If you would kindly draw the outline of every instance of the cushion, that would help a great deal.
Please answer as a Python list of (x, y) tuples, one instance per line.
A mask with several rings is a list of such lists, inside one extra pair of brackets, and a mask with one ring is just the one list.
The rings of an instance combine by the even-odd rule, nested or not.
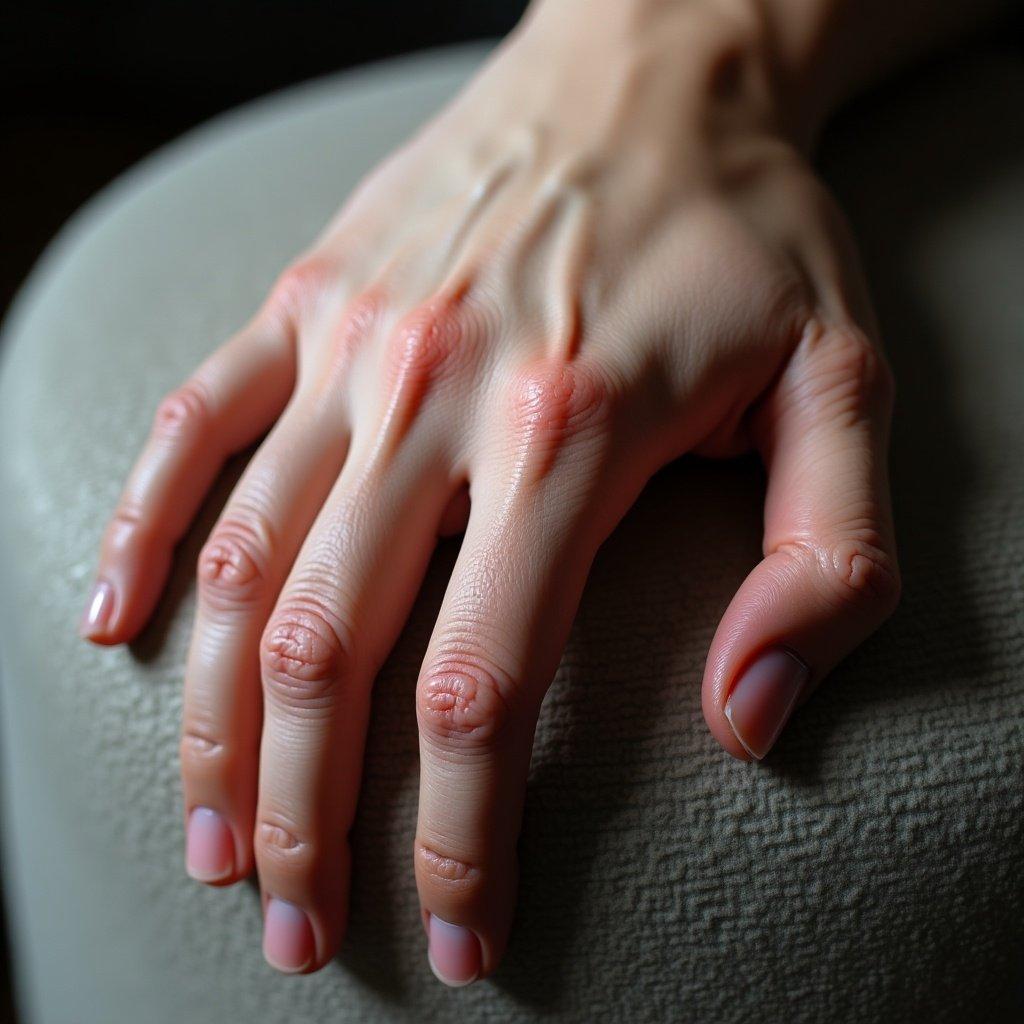
[(980, 50), (904, 77), (847, 112), (828, 135), (821, 162), (859, 237), (899, 385), (892, 467), (905, 594), (896, 616), (832, 674), (761, 765), (736, 762), (715, 745), (701, 718), (699, 684), (708, 644), (731, 595), (759, 556), (763, 475), (755, 458), (718, 462), (684, 459), (659, 472), (599, 554), (539, 725), (521, 842), (521, 893), (509, 950), (494, 978), (460, 991), (445, 990), (429, 972), (411, 865), (418, 773), (413, 687), (459, 540), (441, 543), (406, 629), (377, 680), (355, 844), (351, 927), (339, 957), (314, 977), (281, 977), (261, 959), (259, 894), (251, 882), (215, 892), (185, 877), (177, 753), (183, 667), (192, 619), (196, 555), (245, 458), (236, 459), (179, 551), (170, 588), (148, 630), (128, 649), (92, 649), (75, 636), (103, 527), (160, 398), (251, 314), (280, 269), (310, 241), (362, 175), (460, 87), (488, 47), (435, 51), (299, 86), (205, 124), (124, 175), (71, 220), (40, 261), (6, 322), (0, 390), (0, 669), (3, 681), (4, 862), (20, 1000), (32, 1024), (393, 1022), (662, 1021), (1016, 1021), (1024, 1003), (1024, 388), (1024, 66), (996, 49)]

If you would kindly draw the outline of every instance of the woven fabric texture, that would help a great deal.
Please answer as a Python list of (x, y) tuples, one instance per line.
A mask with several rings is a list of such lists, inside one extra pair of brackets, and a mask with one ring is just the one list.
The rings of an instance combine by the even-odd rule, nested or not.
[(244, 459), (237, 459), (180, 549), (170, 590), (151, 626), (131, 649), (91, 650), (74, 635), (101, 531), (159, 399), (253, 310), (279, 270), (315, 235), (357, 180), (460, 85), (485, 52), (462, 47), (303, 86), (213, 122), (128, 173), (73, 221), (42, 260), (7, 323), (0, 395), (0, 583), (6, 879), (15, 933), (19, 990), (30, 1024), (239, 1024), (460, 1021), (466, 1024), (533, 1022), (993, 1022), (1018, 1019), (1024, 981), (1024, 343), (1024, 66), (1001, 52), (967, 54), (861, 101), (829, 134), (821, 161), (858, 234), (899, 385), (892, 465), (906, 595), (895, 617), (832, 675), (761, 766), (736, 763), (714, 744), (701, 718), (698, 681), (717, 619), (758, 555), (763, 476), (756, 461), (679, 461), (658, 474), (598, 556), (561, 666), (541, 714), (521, 842), (521, 896), (507, 959), (492, 980), (457, 992), (439, 986), (427, 965), (410, 862), (419, 771), (412, 688), (459, 542), (441, 543), (408, 626), (378, 679), (355, 843), (351, 929), (340, 957), (315, 977), (281, 978), (262, 962), (256, 887), (211, 892), (184, 876), (177, 750), (182, 674), (193, 609), (193, 568), (199, 548)]

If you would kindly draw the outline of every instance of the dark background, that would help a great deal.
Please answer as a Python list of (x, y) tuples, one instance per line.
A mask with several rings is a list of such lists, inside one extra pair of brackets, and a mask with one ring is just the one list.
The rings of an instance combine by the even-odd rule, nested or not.
[[(76, 3), (10, 3), (0, 6), (0, 95), (3, 99), (3, 130), (0, 134), (0, 194), (4, 198), (0, 266), (0, 309), (4, 310), (47, 242), (76, 208), (121, 171), (158, 146), (218, 112), (290, 83), (394, 54), (508, 32), (524, 8), (527, 0), (332, 0), (113, 0), (80, 0)], [(0, 907), (0, 1021), (15, 1019), (10, 999), (6, 950)], [(1024, 17), (1009, 25), (1010, 45), (1019, 48)]]
[(4, 204), (0, 310), (5, 309), (32, 262), (69, 214), (112, 177), (156, 147), (216, 113), (290, 83), (368, 61), (413, 50), (508, 32), (526, 6), (526, 0), (274, 0), (82, 0), (62, 3), (42, 1), (0, 5), (0, 94), (5, 111), (0, 154)]

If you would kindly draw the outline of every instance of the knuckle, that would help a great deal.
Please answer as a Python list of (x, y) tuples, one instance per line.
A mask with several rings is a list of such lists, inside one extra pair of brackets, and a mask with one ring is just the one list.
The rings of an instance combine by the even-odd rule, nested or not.
[(269, 558), (272, 545), (269, 528), (261, 518), (254, 514), (231, 516), (220, 523), (203, 548), (198, 559), (197, 572), (201, 595), (208, 604), (230, 610), (258, 603), (266, 594)]
[(842, 540), (819, 553), (818, 562), (825, 574), (831, 591), (842, 601), (876, 610), (881, 618), (888, 617), (895, 609), (901, 596), (901, 580), (896, 560), (881, 547), (869, 541), (853, 538)]
[(390, 340), (387, 371), (392, 389), (420, 393), (439, 380), (452, 377), (468, 356), (470, 343), (477, 333), (465, 309), (457, 297), (442, 294), (429, 299), (404, 317)]
[(355, 353), (372, 334), (385, 310), (384, 296), (377, 290), (371, 289), (356, 295), (348, 304), (334, 326), (331, 334), (328, 373), (322, 374), (335, 384), (339, 378), (350, 366)]
[(307, 608), (291, 608), (278, 613), (266, 629), (261, 646), (264, 688), (267, 697), (286, 707), (311, 710), (330, 706), (336, 698), (338, 686), (351, 661), (349, 644), (341, 638), (324, 612)]
[(187, 773), (195, 771), (209, 772), (223, 769), (228, 758), (228, 750), (224, 743), (209, 730), (196, 724), (184, 726), (179, 741), (179, 753), (182, 770)]
[(196, 379), (192, 379), (170, 393), (162, 399), (155, 414), (153, 429), (158, 435), (174, 439), (194, 439), (212, 424), (211, 402), (205, 387)]
[(528, 432), (577, 432), (587, 426), (603, 422), (609, 408), (607, 387), (594, 370), (577, 362), (557, 357), (552, 359), (545, 359), (521, 369), (514, 375), (510, 390), (510, 409), (513, 426)]
[(105, 543), (109, 551), (123, 553), (141, 540), (145, 542), (160, 535), (160, 521), (151, 516), (147, 516), (144, 510), (134, 498), (122, 497), (106, 528)]
[(440, 852), (430, 845), (417, 838), (414, 845), (414, 860), (416, 877), (420, 885), (449, 895), (456, 894), (466, 897), (471, 897), (482, 889), (483, 879), (481, 869), (465, 860), (449, 856)]
[(262, 869), (285, 873), (295, 876), (310, 876), (316, 872), (318, 856), (316, 845), (302, 837), (294, 825), (277, 815), (262, 815), (257, 822), (254, 831), (254, 845), (256, 856)]
[(334, 273), (333, 263), (326, 256), (316, 254), (306, 256), (289, 265), (281, 272), (271, 289), (264, 307), (281, 321), (292, 324), (297, 323), (318, 301), (328, 288)]
[(561, 447), (568, 445), (578, 448), (587, 445), (605, 446), (610, 431), (612, 407), (610, 389), (602, 376), (591, 367), (578, 361), (557, 357), (543, 360), (520, 369), (513, 377), (506, 400), (513, 442), (518, 458), (533, 463), (538, 476), (546, 473)]
[(119, 529), (132, 530), (140, 528), (144, 522), (144, 516), (141, 509), (136, 505), (122, 502), (115, 511), (110, 522)]
[(492, 745), (509, 723), (510, 713), (509, 702), (495, 675), (479, 666), (446, 662), (434, 666), (424, 673), (417, 687), (416, 702), (418, 724), (421, 732), (435, 748), (468, 752)]

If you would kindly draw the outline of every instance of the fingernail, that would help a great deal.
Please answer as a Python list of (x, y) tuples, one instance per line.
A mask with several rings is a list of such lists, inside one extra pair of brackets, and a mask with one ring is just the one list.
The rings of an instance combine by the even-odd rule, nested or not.
[(210, 808), (196, 807), (189, 816), (187, 827), (186, 850), (186, 870), (191, 877), (202, 882), (215, 882), (230, 876), (234, 869), (234, 843), (231, 830), (220, 814)]
[(284, 900), (270, 897), (265, 914), (263, 948), (265, 959), (275, 968), (286, 973), (296, 973), (306, 968), (313, 959), (315, 951), (315, 940), (310, 922), (304, 911), (294, 904)]
[(760, 655), (746, 670), (735, 683), (725, 706), (725, 714), (738, 740), (749, 754), (760, 761), (774, 744), (793, 711), (798, 697), (810, 674), (809, 668), (794, 654), (783, 648), (773, 648)]
[(451, 987), (462, 987), (470, 984), (479, 976), (482, 956), (479, 941), (473, 932), (467, 928), (454, 925), (431, 913), (429, 923), (428, 958), (432, 971), (441, 982)]
[(79, 632), (82, 637), (86, 638), (106, 628), (114, 608), (114, 591), (112, 585), (104, 580), (98, 580), (94, 586), (80, 623)]

